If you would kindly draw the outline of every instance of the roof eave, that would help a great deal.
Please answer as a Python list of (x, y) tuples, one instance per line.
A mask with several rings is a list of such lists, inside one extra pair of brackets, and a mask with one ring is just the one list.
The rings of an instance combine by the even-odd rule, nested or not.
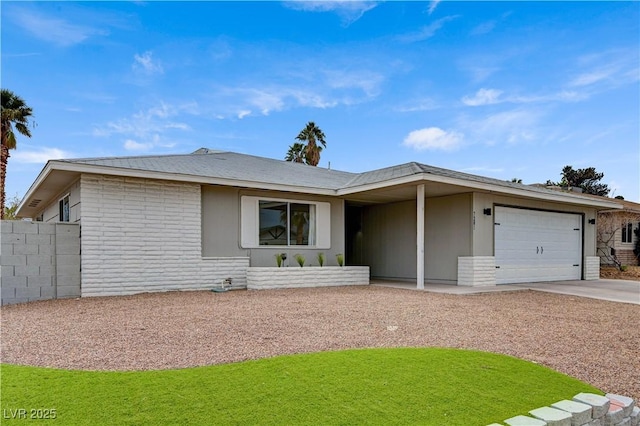
[(524, 188), (515, 188), (492, 184), (425, 173), (410, 175), (374, 183), (339, 189), (336, 194), (340, 196), (346, 196), (362, 192), (386, 188), (392, 186), (424, 182), (431, 182), (454, 185), (468, 188), (472, 190), (482, 191), (535, 199), (594, 207), (599, 210), (606, 209), (620, 210), (623, 206), (614, 202), (604, 200), (600, 201), (570, 193), (546, 193), (534, 191)]
[(35, 180), (31, 185), (22, 199), (18, 206), (16, 210), (16, 217), (19, 218), (27, 217), (22, 215), (22, 210), (25, 206), (25, 205), (33, 196), (37, 191), (41, 184), (43, 183), (53, 170), (53, 167), (52, 163), (56, 162), (56, 160), (49, 160), (45, 165)]
[(317, 188), (294, 185), (252, 181), (227, 178), (206, 177), (194, 175), (143, 170), (95, 165), (90, 165), (66, 161), (50, 160), (45, 166), (27, 192), (23, 198), (17, 210), (18, 218), (25, 205), (37, 192), (39, 188), (53, 171), (62, 171), (113, 176), (134, 177), (145, 179), (163, 180), (203, 184), (231, 186), (255, 189), (274, 190), (288, 192), (299, 192), (320, 195), (335, 196), (335, 190), (328, 188)]

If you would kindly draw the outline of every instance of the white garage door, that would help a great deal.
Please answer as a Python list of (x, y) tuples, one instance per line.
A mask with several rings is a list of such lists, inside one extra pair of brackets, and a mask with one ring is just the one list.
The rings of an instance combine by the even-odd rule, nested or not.
[(581, 215), (501, 207), (495, 207), (494, 240), (497, 284), (546, 281), (573, 280), (581, 280), (582, 260), (582, 219)]

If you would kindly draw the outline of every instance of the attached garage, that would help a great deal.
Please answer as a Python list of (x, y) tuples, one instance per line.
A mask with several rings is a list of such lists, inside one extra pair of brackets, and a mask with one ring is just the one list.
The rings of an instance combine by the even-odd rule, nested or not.
[(579, 214), (543, 211), (529, 209), (497, 206), (495, 210), (494, 235), (496, 278), (496, 284), (549, 281), (578, 280), (582, 279), (583, 215)]

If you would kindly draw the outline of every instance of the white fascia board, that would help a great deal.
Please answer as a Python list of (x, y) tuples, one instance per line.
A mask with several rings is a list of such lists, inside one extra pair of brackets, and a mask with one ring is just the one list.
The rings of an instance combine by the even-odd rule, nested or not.
[(522, 189), (506, 187), (492, 184), (425, 173), (424, 173), (394, 179), (338, 190), (337, 195), (342, 196), (399, 185), (411, 183), (432, 182), (447, 184), (500, 194), (537, 199), (568, 204), (574, 204), (592, 207), (611, 209), (619, 209), (623, 206), (617, 203), (603, 200), (597, 200), (568, 193), (545, 193)]
[(68, 171), (81, 173), (128, 177), (132, 177), (148, 179), (174, 181), (203, 184), (243, 187), (248, 188), (312, 194), (335, 196), (335, 190), (318, 188), (260, 182), (225, 178), (221, 178), (153, 171), (136, 169), (120, 168), (96, 165), (90, 165), (60, 161), (50, 161), (50, 166), (56, 170)]
[(21, 210), (24, 206), (25, 202), (30, 199), (33, 194), (40, 186), (46, 179), (53, 170), (52, 164), (53, 160), (49, 160), (46, 164), (28, 190), (22, 199), (16, 210), (16, 216), (20, 217)]

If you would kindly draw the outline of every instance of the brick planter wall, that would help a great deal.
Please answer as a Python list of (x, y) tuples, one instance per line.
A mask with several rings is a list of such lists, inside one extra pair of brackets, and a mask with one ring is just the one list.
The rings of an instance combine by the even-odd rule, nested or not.
[(587, 256), (586, 259), (585, 271), (585, 275), (584, 280), (598, 280), (600, 277), (600, 258), (597, 256)]
[(495, 256), (460, 256), (458, 259), (458, 280), (457, 285), (462, 286), (492, 286), (496, 285), (495, 260)]
[(266, 289), (315, 287), (334, 286), (357, 285), (369, 285), (369, 266), (326, 267), (285, 267), (281, 268), (273, 267), (249, 267), (247, 270), (247, 288), (251, 290)]

